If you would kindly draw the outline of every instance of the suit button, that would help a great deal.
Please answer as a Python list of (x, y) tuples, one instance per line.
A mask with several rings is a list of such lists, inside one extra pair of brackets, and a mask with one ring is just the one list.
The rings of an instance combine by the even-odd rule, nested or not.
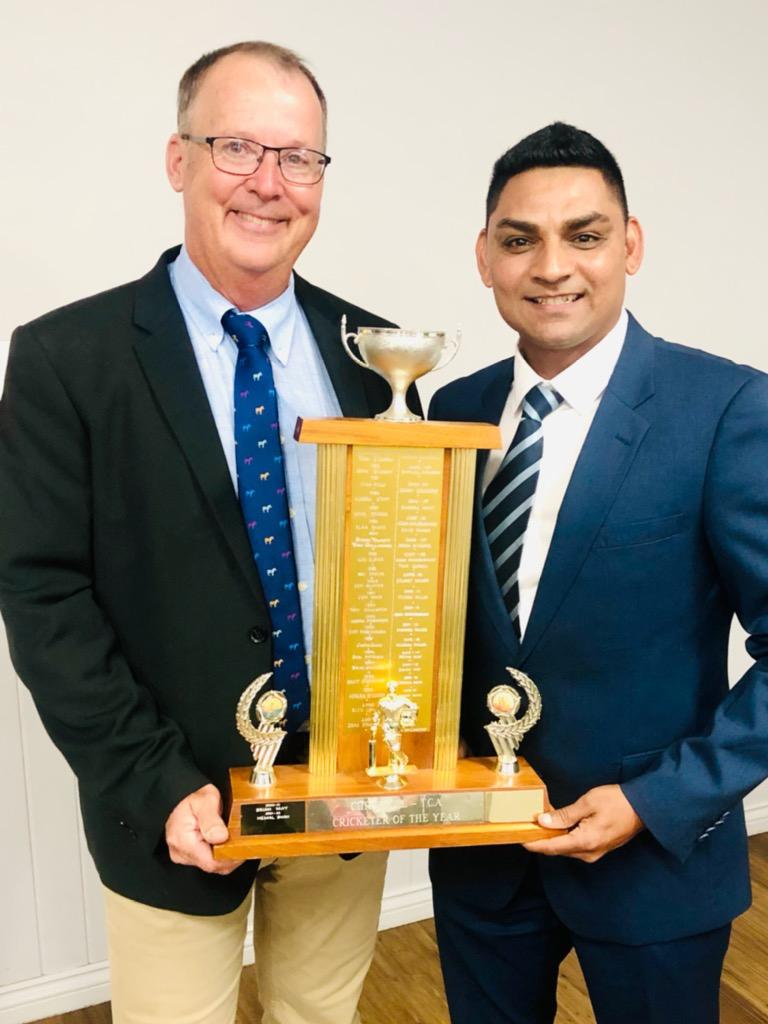
[(264, 643), (268, 638), (268, 632), (261, 627), (255, 625), (249, 632), (249, 640), (256, 645)]

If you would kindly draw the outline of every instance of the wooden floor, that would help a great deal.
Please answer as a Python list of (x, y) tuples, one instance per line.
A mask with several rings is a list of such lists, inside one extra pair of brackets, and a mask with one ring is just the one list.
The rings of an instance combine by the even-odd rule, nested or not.
[[(382, 932), (380, 936), (375, 958), (365, 986), (360, 1009), (364, 1024), (447, 1024), (448, 1018), (436, 949), (433, 922), (425, 921)], [(726, 960), (721, 997), (722, 1024), (768, 1024), (768, 834), (750, 839), (754, 900), (753, 908), (735, 923), (730, 949)], [(556, 1024), (595, 1024), (578, 964), (572, 954), (564, 964), (558, 993), (559, 1009)], [(258, 1024), (260, 1018), (253, 968), (246, 968), (243, 973), (237, 1024)], [(109, 1003), (80, 1011), (48, 1018), (38, 1024), (111, 1024)]]

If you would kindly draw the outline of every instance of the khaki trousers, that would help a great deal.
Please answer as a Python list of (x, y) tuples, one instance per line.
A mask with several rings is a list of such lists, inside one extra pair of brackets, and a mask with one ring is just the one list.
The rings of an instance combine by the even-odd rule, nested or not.
[[(367, 853), (348, 861), (334, 855), (262, 861), (253, 889), (256, 968), (264, 1024), (359, 1024), (358, 1001), (373, 954), (386, 866), (386, 853)], [(104, 889), (111, 968), (113, 1024), (234, 1024), (250, 895), (231, 913), (219, 916), (196, 916), (149, 907)]]

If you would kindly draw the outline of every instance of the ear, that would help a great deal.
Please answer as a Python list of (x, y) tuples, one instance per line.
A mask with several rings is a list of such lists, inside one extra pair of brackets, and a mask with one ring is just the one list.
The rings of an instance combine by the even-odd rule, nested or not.
[(184, 174), (186, 159), (185, 145), (178, 134), (174, 133), (167, 143), (165, 160), (167, 177), (174, 191), (183, 192)]
[(477, 239), (475, 249), (477, 265), (481, 279), (486, 287), (490, 288), (492, 285), (492, 280), (487, 255), (487, 248), (488, 242), (487, 233), (487, 229), (483, 228), (480, 232)]
[(640, 268), (642, 262), (644, 251), (644, 238), (641, 226), (636, 217), (629, 217), (626, 228), (626, 249), (625, 270), (628, 275), (634, 275)]

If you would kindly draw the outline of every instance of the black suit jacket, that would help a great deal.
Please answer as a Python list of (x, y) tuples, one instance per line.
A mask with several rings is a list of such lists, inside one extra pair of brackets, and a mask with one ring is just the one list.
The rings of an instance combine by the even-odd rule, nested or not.
[[(110, 889), (147, 904), (199, 914), (221, 914), (234, 908), (247, 893), (256, 867), (251, 862), (225, 878), (170, 863), (163, 824), (180, 799), (209, 780), (222, 789), (228, 766), (248, 762), (249, 752), (233, 726), (239, 693), (256, 676), (272, 669), (270, 620), (238, 504), (188, 335), (166, 268), (179, 250), (170, 250), (143, 279), (59, 309), (14, 332), (0, 417), (0, 599), (15, 669), (32, 692), (45, 727), (78, 776), (86, 836), (102, 880)], [(345, 415), (368, 417), (387, 406), (390, 390), (381, 378), (357, 367), (341, 349), (338, 322), (345, 311), (352, 331), (359, 325), (387, 325), (385, 321), (296, 277), (296, 295), (308, 319)], [(283, 761), (295, 754), (287, 744)]]

